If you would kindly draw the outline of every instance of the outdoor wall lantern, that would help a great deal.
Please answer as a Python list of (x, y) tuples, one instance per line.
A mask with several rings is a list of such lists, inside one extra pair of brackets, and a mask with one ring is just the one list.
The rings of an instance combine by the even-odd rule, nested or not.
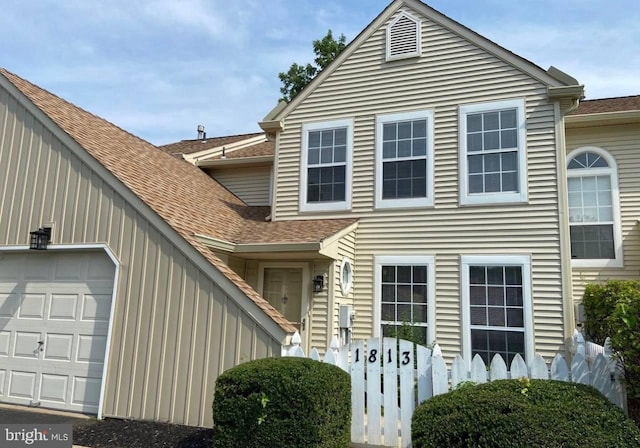
[(42, 227), (37, 230), (30, 232), (30, 249), (39, 250), (46, 250), (47, 246), (50, 241), (51, 233), (51, 227)]
[(324, 287), (324, 276), (320, 275), (317, 275), (313, 280), (313, 292), (316, 293), (322, 292)]

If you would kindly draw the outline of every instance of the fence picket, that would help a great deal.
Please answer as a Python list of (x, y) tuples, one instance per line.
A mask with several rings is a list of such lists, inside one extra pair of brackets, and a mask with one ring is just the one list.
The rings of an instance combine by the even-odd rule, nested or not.
[(452, 361), (451, 372), (451, 388), (454, 389), (462, 382), (469, 381), (467, 364), (464, 360), (460, 355), (456, 355)]
[(502, 357), (496, 353), (493, 358), (490, 365), (490, 379), (491, 381), (504, 379), (508, 379), (508, 372), (506, 364)]
[(384, 415), (384, 439), (386, 445), (392, 440), (397, 441), (398, 433), (398, 386), (397, 382), (398, 376), (397, 361), (397, 340), (393, 338), (383, 338), (383, 352), (379, 354), (383, 365), (383, 387), (384, 393), (383, 397)]
[(571, 364), (571, 370), (572, 382), (586, 384), (590, 384), (590, 380), (589, 369), (584, 355), (579, 352), (574, 355)]
[(430, 349), (420, 345), (416, 345), (417, 361), (417, 375), (418, 397), (418, 403), (421, 403), (433, 396), (432, 377), (432, 362), (431, 358), (432, 354)]
[(441, 354), (439, 354), (432, 357), (432, 371), (433, 393), (434, 396), (440, 395), (448, 392), (448, 376), (446, 364)]
[[(400, 394), (400, 427), (401, 445), (403, 448), (410, 447), (411, 443), (410, 432), (411, 434), (411, 420), (415, 407), (415, 386), (414, 375), (415, 371), (414, 364), (414, 345), (411, 341), (399, 340), (399, 356)], [(385, 442), (388, 442), (385, 436)]]
[(563, 356), (558, 353), (554, 358), (551, 365), (551, 372), (550, 377), (555, 380), (566, 381), (566, 382), (570, 381), (569, 370), (568, 366)]
[(528, 369), (524, 360), (520, 354), (516, 354), (513, 359), (511, 365), (510, 371), (511, 379), (517, 379), (523, 377), (528, 377)]
[(351, 344), (351, 372), (352, 398), (352, 427), (351, 431), (352, 437), (352, 441), (358, 443), (365, 443), (365, 372), (363, 356), (364, 352), (364, 340), (358, 340)]
[(533, 362), (531, 366), (531, 379), (549, 379), (549, 372), (545, 361), (541, 355), (536, 354), (534, 358)]
[[(470, 380), (477, 383), (509, 378), (529, 377), (536, 379), (552, 379), (593, 385), (618, 406), (623, 407), (626, 403), (624, 388), (619, 380), (621, 373), (608, 341), (602, 347), (585, 341), (578, 332), (574, 337), (572, 350), (574, 354), (570, 366), (560, 353), (554, 357), (549, 369), (543, 357), (537, 354), (528, 367), (520, 354), (514, 355), (509, 371), (504, 359), (499, 355), (494, 355), (488, 371), (482, 358), (476, 355), (469, 365), (459, 354), (453, 358), (450, 371), (437, 344), (431, 350), (423, 346), (416, 346), (411, 342), (392, 338), (360, 340), (354, 341), (350, 346), (340, 347), (336, 338), (325, 352), (324, 361), (338, 366), (351, 374), (352, 394), (352, 443), (407, 447), (411, 446), (411, 420), (416, 404), (436, 395), (446, 393), (464, 381)], [(283, 356), (304, 356), (299, 335), (294, 335), (291, 346), (280, 350)], [(312, 348), (309, 356), (314, 359), (320, 359), (318, 351)]]
[[(380, 339), (376, 338), (370, 338), (366, 344), (366, 351), (361, 354), (363, 363), (366, 361), (367, 416), (367, 429), (368, 443), (377, 445), (381, 445), (381, 380), (381, 373), (380, 364), (378, 356), (380, 349)], [(374, 352), (376, 356), (372, 359), (371, 357)]]
[(487, 382), (487, 368), (482, 358), (477, 354), (473, 358), (471, 364), (471, 372), (470, 377), (471, 381), (477, 383), (482, 384)]

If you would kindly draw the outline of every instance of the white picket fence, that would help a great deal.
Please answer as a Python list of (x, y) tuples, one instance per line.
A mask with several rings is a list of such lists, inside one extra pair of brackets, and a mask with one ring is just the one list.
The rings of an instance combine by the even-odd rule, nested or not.
[[(373, 338), (355, 341), (349, 345), (340, 347), (337, 338), (333, 340), (322, 359), (316, 349), (311, 350), (309, 358), (339, 366), (351, 375), (352, 395), (352, 419), (351, 436), (354, 443), (382, 446), (411, 447), (411, 418), (417, 405), (430, 397), (446, 393), (461, 383), (467, 381), (482, 383), (494, 380), (526, 377), (533, 379), (552, 379), (593, 385), (618, 406), (623, 407), (625, 401), (624, 390), (620, 382), (616, 362), (611, 353), (610, 345), (603, 347), (591, 345), (587, 354), (587, 346), (581, 334), (575, 333), (572, 359), (569, 364), (561, 354), (556, 354), (549, 367), (542, 356), (536, 355), (528, 367), (520, 355), (515, 355), (509, 370), (501, 356), (495, 355), (488, 368), (477, 354), (469, 363), (459, 355), (455, 356), (449, 368), (437, 343), (432, 350), (408, 341), (391, 338)], [(291, 346), (283, 348), (282, 355), (304, 357), (300, 337), (295, 334)]]

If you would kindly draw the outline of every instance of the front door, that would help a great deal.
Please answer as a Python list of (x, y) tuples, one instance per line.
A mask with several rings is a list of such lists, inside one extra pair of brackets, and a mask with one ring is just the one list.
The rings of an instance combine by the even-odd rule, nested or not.
[(306, 302), (304, 292), (304, 269), (295, 267), (265, 267), (263, 271), (263, 287), (262, 294), (265, 299), (299, 330), (299, 331), (304, 342), (307, 324)]

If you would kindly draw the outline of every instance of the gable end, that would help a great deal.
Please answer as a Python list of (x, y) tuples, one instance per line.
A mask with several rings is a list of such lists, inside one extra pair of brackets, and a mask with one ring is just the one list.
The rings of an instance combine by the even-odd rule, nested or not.
[(388, 26), (386, 32), (386, 61), (420, 56), (421, 50), (421, 21), (405, 12), (403, 12), (392, 22)]

